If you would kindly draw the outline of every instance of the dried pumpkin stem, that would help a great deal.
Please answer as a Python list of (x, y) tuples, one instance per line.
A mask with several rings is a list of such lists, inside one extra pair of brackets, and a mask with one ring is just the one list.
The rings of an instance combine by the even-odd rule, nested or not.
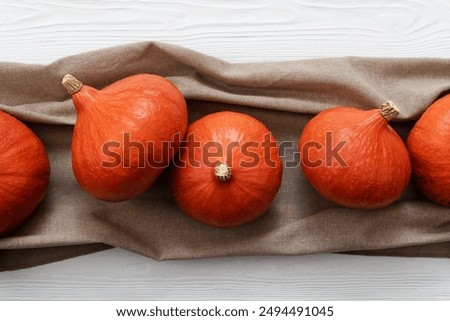
[(77, 79), (73, 76), (69, 74), (67, 74), (63, 77), (62, 84), (71, 95), (77, 92), (81, 89), (83, 85), (82, 82)]
[(219, 161), (215, 167), (214, 173), (217, 179), (221, 180), (222, 181), (228, 181), (230, 178), (231, 180), (231, 174), (232, 170), (231, 169), (227, 164)]
[(381, 115), (389, 121), (397, 117), (399, 114), (400, 113), (396, 105), (391, 101), (387, 101), (380, 106), (380, 111)]

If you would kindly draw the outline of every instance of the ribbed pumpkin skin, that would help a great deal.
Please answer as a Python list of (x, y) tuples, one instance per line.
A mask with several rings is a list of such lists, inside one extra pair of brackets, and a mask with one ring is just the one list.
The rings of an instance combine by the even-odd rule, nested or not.
[(411, 158), (413, 170), (414, 182), (415, 186), (429, 199), (438, 204), (445, 206), (450, 206), (450, 94), (434, 102), (429, 108), (428, 108), (417, 122), (411, 131), (407, 141), (407, 145)]
[[(184, 213), (198, 221), (216, 227), (234, 227), (254, 220), (262, 215), (270, 206), (280, 186), (282, 177), (282, 161), (279, 154), (275, 139), (266, 126), (256, 119), (244, 114), (233, 112), (218, 112), (204, 117), (191, 124), (187, 132), (187, 138), (195, 134), (195, 141), (203, 145), (209, 142), (219, 143), (223, 148), (223, 152), (219, 156), (207, 157), (201, 148), (194, 148), (193, 140), (188, 139), (181, 149), (177, 157), (178, 163), (171, 173), (170, 185), (177, 203)], [(232, 168), (231, 180), (221, 181), (214, 175), (214, 166), (218, 161), (226, 163)], [(249, 157), (239, 148), (233, 148), (231, 153), (227, 156), (226, 147), (234, 142), (242, 146), (247, 142), (256, 142), (260, 146), (250, 149), (257, 157)], [(273, 147), (265, 150), (261, 145), (266, 134)], [(198, 161), (198, 165), (188, 160), (190, 157)], [(252, 159), (260, 160), (251, 164)], [(217, 151), (214, 147), (211, 151)]]
[(49, 161), (44, 146), (37, 136), (27, 127), (17, 119), (5, 113), (0, 111), (0, 221), (0, 234), (6, 233), (17, 227), (29, 217), (44, 197), (49, 183), (50, 168)]
[[(320, 113), (316, 116), (305, 126), (299, 141), (299, 151), (304, 152), (307, 142), (318, 142), (323, 148), (310, 148), (307, 155), (302, 155), (302, 169), (307, 179), (318, 192), (325, 198), (343, 207), (362, 209), (375, 209), (384, 207), (392, 203), (399, 198), (404, 191), (410, 179), (411, 169), (410, 160), (405, 146), (402, 140), (394, 130), (388, 125), (388, 121), (380, 113), (377, 109), (366, 111), (350, 107), (334, 107)], [(332, 140), (330, 148), (334, 148), (341, 142), (346, 142), (338, 153), (347, 166), (343, 166), (334, 159), (330, 167), (326, 165), (326, 145), (331, 143), (326, 138), (327, 132), (331, 133)], [(306, 158), (313, 163), (317, 160), (324, 160), (320, 166), (307, 166)]]
[[(168, 164), (177, 150), (180, 141), (184, 136), (187, 125), (187, 110), (185, 100), (177, 88), (169, 81), (159, 76), (146, 74), (139, 74), (122, 79), (100, 90), (84, 85), (79, 92), (73, 94), (72, 98), (78, 114), (74, 130), (72, 145), (72, 165), (75, 176), (82, 188), (95, 197), (102, 200), (113, 202), (128, 200), (145, 192), (153, 183)], [(110, 142), (119, 142), (121, 147), (108, 149), (120, 156), (121, 163), (117, 166), (105, 166), (105, 162), (112, 164), (115, 158), (105, 154), (104, 145)], [(129, 142), (137, 142), (144, 146), (144, 153), (137, 148), (132, 146), (125, 151), (124, 135), (129, 135)], [(163, 142), (172, 144), (172, 148), (164, 151)], [(151, 160), (164, 165), (155, 165)], [(178, 132), (179, 138), (175, 139)]]

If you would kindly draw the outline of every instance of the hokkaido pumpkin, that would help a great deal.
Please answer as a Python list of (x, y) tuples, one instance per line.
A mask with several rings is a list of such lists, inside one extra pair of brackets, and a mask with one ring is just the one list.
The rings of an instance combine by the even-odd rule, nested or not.
[(444, 206), (450, 206), (450, 102), (450, 94), (433, 103), (423, 114), (411, 131), (408, 137), (407, 144), (411, 159), (415, 186), (428, 198), (434, 202)]
[(138, 196), (146, 191), (169, 164), (185, 133), (187, 125), (187, 110), (185, 101), (181, 93), (171, 82), (160, 76), (147, 74), (139, 74), (122, 79), (100, 90), (84, 85), (71, 75), (66, 75), (62, 83), (71, 95), (77, 112), (72, 142), (72, 165), (74, 174), (81, 187), (96, 198), (106, 201), (114, 202), (123, 201)]
[(5, 113), (0, 111), (0, 225), (0, 234), (7, 233), (22, 224), (32, 213), (45, 196), (49, 182), (50, 167), (48, 158), (44, 146), (38, 137), (27, 127), (17, 119)]
[(182, 211), (195, 220), (216, 227), (234, 227), (255, 220), (268, 210), (280, 186), (282, 177), (282, 162), (279, 154), (276, 140), (267, 127), (258, 120), (246, 114), (226, 111), (210, 114), (192, 123), (187, 130), (187, 137), (181, 149), (171, 175), (170, 184), (176, 201)]
[(386, 102), (380, 109), (366, 110), (349, 107), (336, 107), (323, 111), (309, 121), (302, 132), (299, 142), (299, 149), (302, 159), (301, 166), (306, 178), (323, 197), (343, 207), (362, 209), (376, 209), (384, 207), (392, 203), (399, 198), (404, 191), (410, 179), (411, 167), (409, 156), (406, 148), (402, 140), (394, 130), (388, 125), (388, 121), (392, 119), (398, 115), (398, 110), (392, 102)]

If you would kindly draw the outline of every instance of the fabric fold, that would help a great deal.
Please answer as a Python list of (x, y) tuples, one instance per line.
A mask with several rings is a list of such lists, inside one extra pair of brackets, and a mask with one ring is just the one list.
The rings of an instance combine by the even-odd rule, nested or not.
[[(435, 256), (450, 257), (450, 210), (431, 203), (418, 194), (411, 184), (398, 202), (382, 210), (362, 211), (340, 208), (323, 199), (305, 180), (295, 159), (297, 141), (303, 127), (313, 115), (331, 106), (346, 105), (366, 109), (374, 108), (387, 100), (393, 100), (401, 111), (401, 118), (393, 126), (405, 139), (414, 122), (431, 103), (450, 90), (450, 60), (414, 58), (368, 58), (348, 57), (307, 60), (232, 64), (179, 46), (145, 41), (66, 57), (45, 66), (0, 62), (0, 108), (27, 123), (43, 141), (48, 151), (52, 170), (49, 190), (45, 199), (33, 215), (19, 229), (0, 239), (0, 270), (19, 268), (49, 262), (115, 246), (157, 259), (179, 259), (242, 255), (299, 255), (308, 253), (343, 252), (376, 255)], [(111, 204), (94, 199), (80, 189), (72, 173), (70, 148), (75, 112), (71, 99), (60, 83), (65, 73), (71, 73), (86, 84), (101, 88), (119, 79), (138, 73), (154, 73), (168, 78), (178, 86), (188, 101), (190, 121), (219, 110), (234, 110), (252, 115), (267, 125), (284, 147), (280, 152), (286, 165), (281, 188), (269, 211), (257, 221), (238, 228), (226, 229), (211, 228), (188, 219), (177, 207), (167, 186), (167, 169), (154, 185), (142, 196), (126, 202)]]

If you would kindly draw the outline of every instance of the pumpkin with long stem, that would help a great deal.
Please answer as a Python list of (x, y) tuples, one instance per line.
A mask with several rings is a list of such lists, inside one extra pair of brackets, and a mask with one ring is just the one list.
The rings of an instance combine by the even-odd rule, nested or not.
[(409, 156), (406, 148), (401, 138), (388, 123), (398, 115), (398, 110), (392, 102), (387, 102), (378, 109), (362, 110), (351, 107), (335, 107), (323, 111), (309, 121), (302, 132), (299, 142), (299, 149), (302, 159), (301, 166), (306, 178), (323, 197), (343, 207), (362, 209), (378, 209), (389, 205), (398, 199), (406, 188), (410, 179), (411, 167)]
[(187, 128), (187, 107), (182, 94), (170, 81), (157, 75), (139, 74), (122, 79), (100, 90), (83, 84), (73, 76), (67, 74), (61, 82), (71, 95), (77, 114), (72, 143), (72, 166), (76, 179), (83, 189), (98, 199), (112, 202), (123, 201), (140, 195), (145, 192), (168, 165), (176, 152)]

